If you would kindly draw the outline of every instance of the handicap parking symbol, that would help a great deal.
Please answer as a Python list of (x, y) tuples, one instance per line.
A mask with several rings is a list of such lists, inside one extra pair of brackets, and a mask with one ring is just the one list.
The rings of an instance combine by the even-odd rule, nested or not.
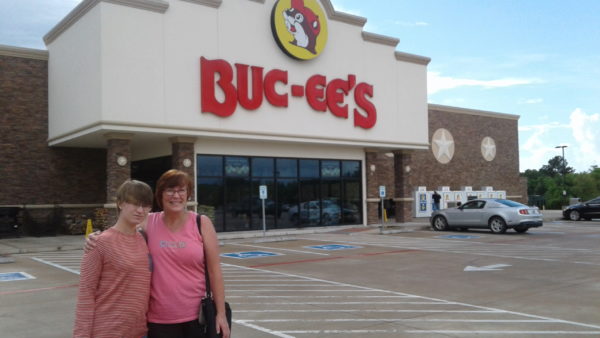
[(257, 251), (250, 251), (246, 252), (226, 253), (221, 254), (222, 257), (226, 257), (240, 259), (247, 259), (265, 257), (277, 256), (281, 254), (279, 254), (271, 252)]
[(0, 273), (0, 282), (13, 281), (24, 280), (31, 279), (35, 279), (35, 277), (31, 275), (24, 272), (9, 272), (5, 273)]
[(436, 236), (437, 238), (452, 239), (473, 239), (480, 238), (480, 236), (470, 235), (445, 235), (441, 236)]
[(305, 246), (305, 248), (315, 249), (320, 250), (334, 251), (335, 250), (345, 250), (349, 249), (362, 248), (359, 246), (348, 245), (334, 244), (326, 244), (328, 245), (323, 245)]

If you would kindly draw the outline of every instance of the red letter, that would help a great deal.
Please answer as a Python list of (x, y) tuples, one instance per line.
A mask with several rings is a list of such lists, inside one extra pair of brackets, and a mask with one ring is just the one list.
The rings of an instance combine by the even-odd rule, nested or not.
[(324, 88), (326, 85), (326, 77), (321, 75), (314, 75), (307, 80), (306, 85), (306, 92), (307, 100), (309, 104), (314, 110), (318, 111), (325, 112), (327, 108), (324, 92)]
[(249, 98), (248, 83), (248, 65), (236, 64), (238, 101), (242, 107), (248, 110), (254, 110), (260, 107), (263, 97), (263, 67), (251, 67), (252, 71), (252, 98)]
[(377, 118), (377, 114), (376, 107), (365, 96), (373, 97), (373, 86), (366, 83), (359, 83), (356, 87), (354, 95), (356, 104), (366, 112), (366, 116), (361, 115), (358, 109), (354, 108), (354, 125), (367, 129), (371, 128), (375, 125)]
[[(226, 117), (233, 114), (237, 105), (237, 97), (236, 88), (232, 85), (233, 75), (233, 69), (226, 61), (221, 59), (215, 60), (211, 60), (201, 57), (201, 111), (214, 114), (222, 117)], [(223, 91), (225, 97), (222, 103), (218, 101), (215, 95), (215, 73), (219, 74), (218, 84)]]
[(264, 82), (264, 87), (265, 95), (267, 99), (273, 106), (280, 107), (288, 107), (288, 94), (278, 94), (275, 89), (276, 82), (281, 82), (287, 85), (288, 80), (287, 76), (287, 72), (282, 70), (275, 69), (268, 72), (265, 77)]
[(349, 92), (354, 85), (355, 81), (355, 75), (348, 75), (348, 81), (337, 79), (332, 80), (327, 86), (327, 105), (332, 114), (338, 117), (348, 118), (348, 105), (339, 105), (344, 102), (344, 96), (349, 94)]

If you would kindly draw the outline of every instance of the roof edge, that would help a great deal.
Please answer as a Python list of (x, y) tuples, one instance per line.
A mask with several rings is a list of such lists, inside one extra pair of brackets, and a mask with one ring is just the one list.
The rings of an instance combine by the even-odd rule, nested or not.
[[(99, 3), (104, 2), (119, 5), (128, 6), (134, 8), (156, 12), (163, 13), (168, 9), (170, 3), (160, 0), (84, 0), (46, 34), (43, 38), (46, 45), (50, 44), (59, 36)], [(214, 0), (211, 2), (220, 1), (220, 0)]]
[(412, 54), (396, 51), (395, 56), (398, 61), (404, 61), (418, 64), (427, 66), (431, 61), (431, 58), (418, 55)]
[(428, 104), (428, 110), (436, 110), (444, 112), (482, 116), (507, 119), (513, 120), (517, 120), (521, 117), (518, 115), (508, 114), (488, 111), (456, 107), (448, 106), (433, 104)]
[(13, 57), (24, 58), (47, 61), (49, 59), (49, 55), (47, 50), (43, 50), (27, 48), (19, 47), (4, 45), (0, 45), (0, 56), (8, 56)]

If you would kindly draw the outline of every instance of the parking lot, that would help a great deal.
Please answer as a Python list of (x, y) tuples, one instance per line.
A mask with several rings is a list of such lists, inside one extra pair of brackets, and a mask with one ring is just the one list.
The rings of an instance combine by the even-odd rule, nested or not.
[[(221, 248), (227, 298), (234, 311), (233, 337), (468, 337), (496, 336), (533, 337), (600, 336), (600, 303), (597, 296), (600, 291), (600, 249), (597, 244), (600, 237), (600, 220), (589, 222), (554, 221), (522, 235), (510, 231), (502, 235), (493, 235), (489, 231), (435, 232), (428, 230), (413, 230), (383, 235), (371, 228), (341, 229), (329, 233), (293, 235), (266, 239), (225, 240)], [(19, 270), (36, 279), (0, 283), (0, 328), (6, 337), (69, 337), (73, 318), (81, 250), (60, 252), (15, 255), (16, 263), (0, 265), (0, 272)]]

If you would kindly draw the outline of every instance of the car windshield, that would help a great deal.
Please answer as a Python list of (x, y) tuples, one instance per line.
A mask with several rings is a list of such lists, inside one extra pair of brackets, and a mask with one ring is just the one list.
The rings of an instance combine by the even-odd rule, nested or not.
[(504, 205), (510, 207), (526, 207), (525, 205), (520, 203), (509, 200), (507, 200), (497, 199), (496, 202)]

